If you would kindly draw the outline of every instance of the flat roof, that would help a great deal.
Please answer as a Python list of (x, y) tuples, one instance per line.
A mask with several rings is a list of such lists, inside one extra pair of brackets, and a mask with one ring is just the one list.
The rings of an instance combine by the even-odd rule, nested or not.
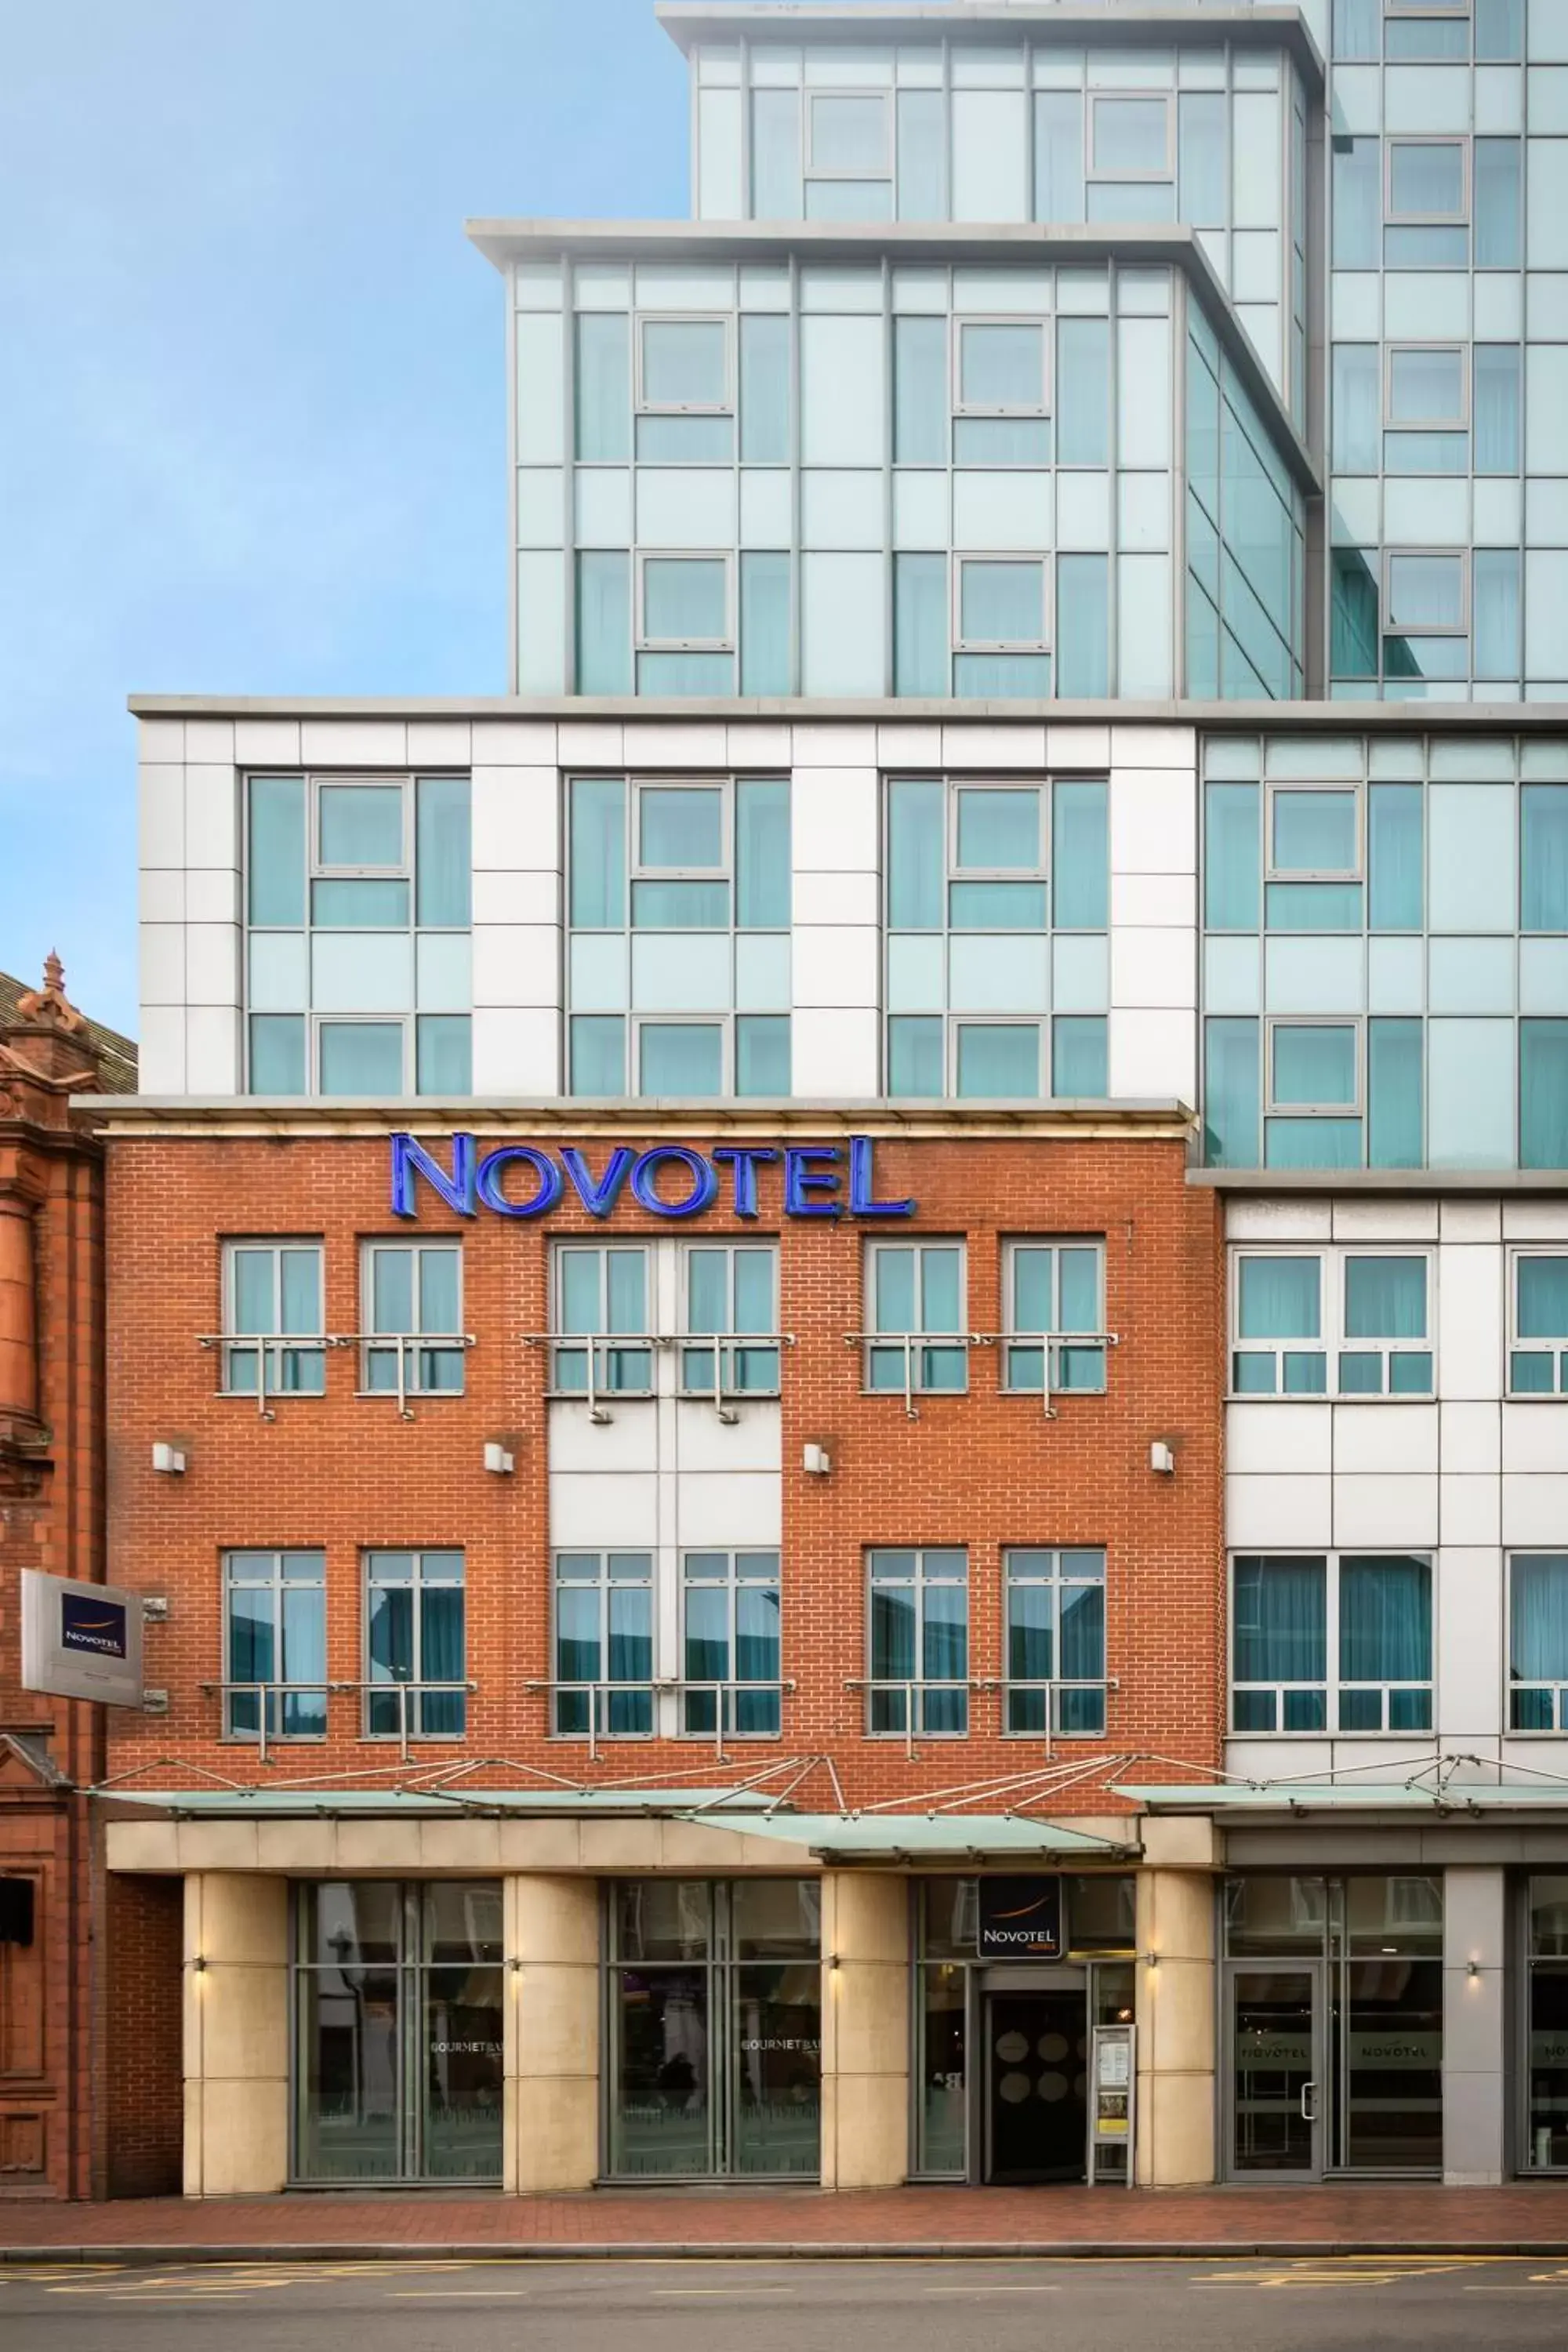
[(919, 0), (900, 7), (834, 5), (692, 4), (692, 0), (666, 0), (654, 10), (657, 19), (683, 52), (730, 37), (769, 43), (920, 44), (949, 36), (969, 44), (1017, 45), (1022, 35), (1056, 37), (1065, 43), (1083, 43), (1103, 47), (1227, 41), (1248, 46), (1289, 47), (1315, 86), (1323, 82), (1323, 58), (1299, 9), (1292, 6), (1177, 6), (1166, 11), (1138, 5), (1091, 8), (1024, 4), (1024, 0), (970, 5), (970, 0)]
[(775, 1098), (405, 1097), (372, 1102), (357, 1097), (83, 1096), (72, 1097), (73, 1107), (96, 1116), (117, 1134), (195, 1139), (216, 1127), (268, 1136), (309, 1136), (326, 1129), (340, 1136), (377, 1139), (399, 1129), (435, 1139), (458, 1131), (514, 1136), (521, 1129), (547, 1138), (667, 1131), (689, 1142), (693, 1133), (775, 1139), (782, 1134), (810, 1138), (866, 1132), (882, 1138), (997, 1139), (1152, 1132), (1155, 1139), (1184, 1142), (1196, 1115), (1176, 1097), (1026, 1103), (1015, 1100), (897, 1098)]
[(786, 259), (793, 256), (851, 262), (889, 254), (903, 262), (999, 264), (1057, 260), (1073, 266), (1103, 259), (1183, 268), (1290, 473), (1309, 498), (1322, 495), (1319, 468), (1259, 359), (1194, 231), (1187, 226), (1011, 224), (980, 226), (964, 224), (711, 223), (480, 217), (465, 223), (470, 242), (500, 271), (516, 260), (568, 257), (605, 259), (624, 257)]
[(873, 697), (788, 697), (487, 696), (262, 695), (241, 692), (132, 692), (126, 709), (139, 719), (181, 718), (510, 720), (546, 720), (570, 725), (595, 721), (821, 725), (858, 721), (892, 726), (921, 723), (973, 727), (1183, 725), (1211, 733), (1288, 733), (1320, 730), (1334, 734), (1562, 733), (1568, 730), (1568, 703), (1415, 703), (1404, 701), (1043, 698), (1036, 700)]

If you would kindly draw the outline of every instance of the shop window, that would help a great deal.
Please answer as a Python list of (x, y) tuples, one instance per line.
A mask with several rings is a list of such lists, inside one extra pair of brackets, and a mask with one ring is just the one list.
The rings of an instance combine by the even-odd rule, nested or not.
[(226, 1738), (266, 1742), (323, 1738), (327, 1728), (325, 1558), (320, 1550), (243, 1549), (224, 1554), (224, 1727)]
[(1430, 1258), (1424, 1253), (1239, 1251), (1232, 1258), (1232, 1391), (1237, 1397), (1337, 1395), (1342, 1398), (1430, 1396), (1434, 1383), (1428, 1300)]
[(1530, 2172), (1568, 2171), (1568, 1875), (1535, 1875), (1527, 1880), (1524, 1896), (1527, 1921), (1528, 2014), (1526, 2021), (1528, 2084), (1524, 2117), (1524, 2168)]
[(869, 1328), (863, 1336), (865, 1388), (879, 1393), (955, 1393), (967, 1389), (968, 1335), (964, 1328), (964, 1250), (960, 1243), (899, 1244), (874, 1242), (866, 1247), (865, 1279)]
[(878, 1549), (868, 1551), (868, 1656), (867, 1731), (874, 1737), (963, 1736), (968, 1731), (968, 1562), (962, 1549)]
[(1018, 1241), (1005, 1244), (1004, 1269), (1006, 1333), (1003, 1342), (1003, 1385), (1006, 1390), (1045, 1393), (1101, 1391), (1105, 1389), (1108, 1336), (1104, 1331), (1104, 1244), (1097, 1242)]
[(1232, 1568), (1232, 1730), (1238, 1735), (1336, 1732), (1345, 1736), (1429, 1731), (1432, 1724), (1432, 1580), (1430, 1561), (1423, 1557), (1342, 1555), (1331, 1556), (1237, 1556)]
[(1009, 1549), (1003, 1555), (1005, 1620), (1005, 1727), (1011, 1736), (1102, 1738), (1106, 1713), (1105, 1606), (1106, 1563), (1104, 1550)]
[(361, 1386), (369, 1392), (398, 1394), (459, 1394), (464, 1387), (466, 1341), (462, 1330), (462, 1248), (458, 1244), (397, 1244), (374, 1242), (363, 1244), (362, 1262), (362, 1318)]
[(1516, 1733), (1552, 1734), (1568, 1732), (1568, 1553), (1513, 1553), (1509, 1559), (1509, 1728)]
[(467, 1726), (464, 1555), (459, 1550), (369, 1551), (364, 1556), (366, 1681), (364, 1730), (367, 1738), (454, 1739), (463, 1738)]
[(651, 1737), (653, 1729), (653, 1559), (647, 1552), (559, 1552), (554, 1560), (555, 1649), (553, 1727), (556, 1736), (595, 1739)]
[(1510, 1329), (1509, 1390), (1511, 1396), (1568, 1395), (1568, 1253), (1518, 1251), (1510, 1260)]
[(321, 1394), (325, 1385), (325, 1352), (329, 1342), (322, 1327), (323, 1245), (319, 1240), (226, 1241), (223, 1249), (224, 1337), (221, 1345), (222, 1388), (225, 1393), (265, 1396)]

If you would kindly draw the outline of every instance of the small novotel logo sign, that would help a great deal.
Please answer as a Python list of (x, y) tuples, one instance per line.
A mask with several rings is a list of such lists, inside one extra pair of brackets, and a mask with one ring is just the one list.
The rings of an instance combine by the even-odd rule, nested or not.
[(59, 1596), (59, 1641), (62, 1648), (121, 1661), (129, 1655), (128, 1612), (123, 1603), (104, 1599), (101, 1595), (66, 1591)]
[(607, 1219), (626, 1194), (647, 1213), (672, 1220), (700, 1216), (720, 1202), (743, 1220), (759, 1217), (759, 1170), (781, 1164), (783, 1213), (791, 1218), (910, 1218), (915, 1213), (915, 1200), (877, 1198), (874, 1139), (851, 1136), (844, 1146), (722, 1144), (703, 1152), (679, 1143), (656, 1144), (638, 1152), (622, 1144), (612, 1147), (596, 1171), (578, 1148), (567, 1144), (552, 1151), (530, 1144), (503, 1144), (480, 1153), (474, 1134), (460, 1131), (451, 1136), (449, 1165), (406, 1131), (391, 1136), (391, 1208), (400, 1218), (417, 1216), (420, 1182), (457, 1214), (472, 1217), (482, 1208), (511, 1219), (535, 1219), (550, 1213), (570, 1194), (595, 1219)]

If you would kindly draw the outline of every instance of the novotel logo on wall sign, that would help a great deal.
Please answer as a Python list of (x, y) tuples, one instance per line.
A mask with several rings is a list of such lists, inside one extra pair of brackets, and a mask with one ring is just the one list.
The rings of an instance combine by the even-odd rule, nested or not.
[(915, 1200), (877, 1198), (873, 1139), (852, 1136), (844, 1146), (716, 1145), (706, 1154), (681, 1144), (656, 1144), (639, 1152), (621, 1144), (612, 1147), (596, 1173), (582, 1150), (568, 1144), (552, 1152), (528, 1144), (504, 1144), (480, 1154), (472, 1133), (453, 1134), (449, 1167), (406, 1131), (391, 1135), (391, 1206), (395, 1215), (416, 1217), (421, 1179), (451, 1211), (471, 1218), (482, 1207), (510, 1219), (535, 1219), (550, 1213), (570, 1191), (594, 1218), (607, 1219), (626, 1192), (642, 1208), (658, 1217), (685, 1220), (706, 1213), (726, 1193), (726, 1204), (742, 1219), (760, 1216), (758, 1170), (782, 1161), (783, 1213), (795, 1218), (909, 1218), (915, 1213)]

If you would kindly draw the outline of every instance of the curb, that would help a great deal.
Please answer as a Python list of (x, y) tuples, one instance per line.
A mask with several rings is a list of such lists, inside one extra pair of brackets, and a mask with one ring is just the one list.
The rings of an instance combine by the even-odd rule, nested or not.
[(513, 2263), (723, 2261), (827, 2262), (858, 2260), (910, 2261), (1181, 2262), (1258, 2259), (1300, 2260), (1374, 2256), (1559, 2259), (1568, 2256), (1568, 2239), (1492, 2239), (1463, 2242), (1404, 2237), (1397, 2240), (1345, 2239), (1119, 2242), (1115, 2241), (721, 2242), (712, 2241), (467, 2242), (399, 2242), (229, 2243), (194, 2245), (148, 2243), (47, 2246), (0, 2245), (0, 2267), (108, 2263), (130, 2267), (178, 2267), (227, 2263), (328, 2263), (346, 2261), (395, 2263), (431, 2262)]

